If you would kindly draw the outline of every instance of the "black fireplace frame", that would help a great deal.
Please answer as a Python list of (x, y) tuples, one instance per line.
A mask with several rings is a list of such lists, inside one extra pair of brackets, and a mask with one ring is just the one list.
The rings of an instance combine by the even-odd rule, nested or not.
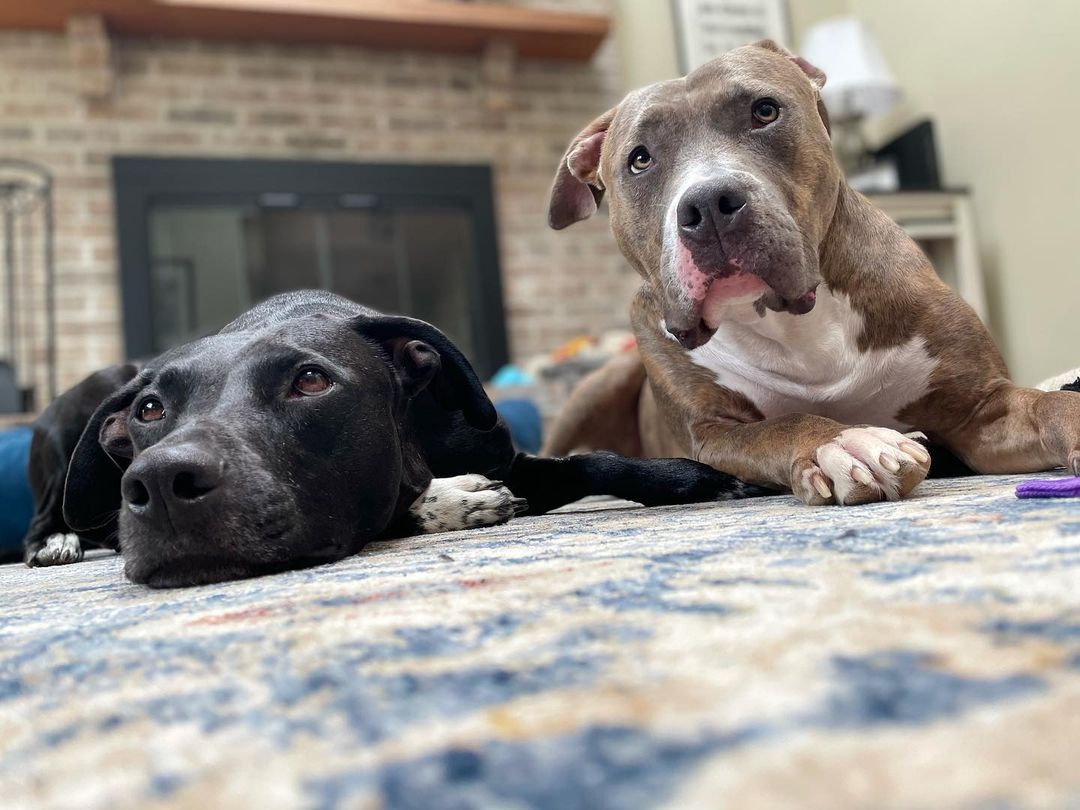
[(285, 199), (289, 195), (334, 199), (361, 200), (364, 206), (447, 203), (468, 209), (472, 215), (475, 266), (468, 294), (475, 314), (472, 325), (476, 357), (469, 358), (482, 376), (489, 376), (508, 360), (508, 352), (491, 172), (490, 166), (329, 162), (289, 160), (150, 157), (115, 156), (112, 161), (125, 349), (128, 358), (148, 357), (153, 351), (149, 216), (151, 205), (161, 198), (215, 201), (230, 199)]

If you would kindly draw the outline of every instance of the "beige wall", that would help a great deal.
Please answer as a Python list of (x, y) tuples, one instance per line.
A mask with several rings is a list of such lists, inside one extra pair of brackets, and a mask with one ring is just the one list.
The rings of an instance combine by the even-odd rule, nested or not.
[(1080, 255), (1075, 246), (1080, 209), (1080, 154), (1077, 149), (1080, 126), (1080, 42), (1080, 4), (1074, 0), (1043, 0), (1037, 3), (1018, 3), (1007, 0), (920, 0), (851, 0), (852, 8), (874, 32), (906, 96), (900, 115), (928, 115), (934, 120), (947, 184), (972, 188), (991, 309), (991, 321), (1016, 379), (1027, 384), (1080, 364)]
[[(1073, 244), (1080, 223), (1080, 39), (1080, 1), (1054, 0), (1026, 3), (1005, 0), (789, 0), (794, 44), (814, 21), (840, 13), (857, 13), (874, 32), (906, 96), (903, 104), (888, 120), (868, 129), (872, 139), (905, 122), (928, 116), (934, 120), (946, 183), (972, 189), (990, 301), (991, 324), (1017, 380), (1027, 384), (1080, 363), (1080, 253)], [(624, 83), (630, 88), (677, 72), (675, 41), (660, 36), (672, 24), (665, 4), (617, 0)]]
[(613, 0), (612, 4), (615, 29), (615, 35), (624, 89), (628, 90), (674, 77), (679, 74), (679, 67), (671, 2), (663, 0)]

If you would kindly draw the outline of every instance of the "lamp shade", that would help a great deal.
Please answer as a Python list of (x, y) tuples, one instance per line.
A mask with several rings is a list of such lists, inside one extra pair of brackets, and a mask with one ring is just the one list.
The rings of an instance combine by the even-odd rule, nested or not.
[(822, 91), (822, 98), (831, 115), (841, 118), (855, 116), (882, 114), (890, 109), (900, 97), (899, 89), (876, 42), (859, 20), (854, 17), (843, 16), (825, 20), (813, 26), (804, 36), (801, 53), (804, 58), (825, 72), (828, 81)]

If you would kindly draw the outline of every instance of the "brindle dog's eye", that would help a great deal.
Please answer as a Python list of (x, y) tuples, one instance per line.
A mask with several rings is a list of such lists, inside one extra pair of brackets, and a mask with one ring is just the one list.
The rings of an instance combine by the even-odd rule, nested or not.
[(652, 156), (644, 146), (639, 146), (631, 152), (628, 161), (628, 165), (629, 169), (632, 174), (639, 174), (650, 168), (653, 162)]
[(318, 396), (329, 390), (333, 384), (331, 379), (322, 370), (310, 368), (301, 371), (293, 382), (292, 391), (302, 396)]
[(775, 122), (778, 118), (780, 113), (780, 106), (774, 99), (768, 98), (756, 100), (752, 106), (753, 122), (754, 128), (759, 128)]
[(165, 408), (161, 401), (155, 398), (146, 398), (139, 406), (137, 413), (138, 420), (142, 422), (153, 422), (160, 421), (165, 418)]

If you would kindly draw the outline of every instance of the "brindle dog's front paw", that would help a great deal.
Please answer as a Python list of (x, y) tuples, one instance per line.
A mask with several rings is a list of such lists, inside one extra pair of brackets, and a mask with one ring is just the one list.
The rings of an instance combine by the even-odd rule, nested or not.
[(32, 567), (62, 565), (78, 562), (84, 557), (79, 537), (73, 533), (56, 533), (47, 538), (44, 545), (39, 548), (27, 551), (25, 558), (26, 565)]
[(409, 508), (420, 532), (430, 533), (498, 525), (527, 510), (528, 506), (524, 500), (514, 497), (513, 493), (500, 482), (490, 480), (479, 474), (469, 474), (447, 478), (433, 479), (424, 494)]
[(874, 427), (854, 427), (845, 429), (830, 441), (818, 447), (810, 458), (800, 460), (793, 466), (792, 489), (795, 494), (811, 506), (832, 503), (848, 505), (898, 499), (906, 495), (927, 476), (930, 466), (930, 456), (922, 446), (894, 430)]

